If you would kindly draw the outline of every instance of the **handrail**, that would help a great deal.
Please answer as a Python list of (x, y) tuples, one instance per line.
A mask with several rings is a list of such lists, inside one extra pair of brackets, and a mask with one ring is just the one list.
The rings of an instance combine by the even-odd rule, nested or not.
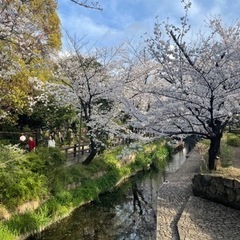
[[(84, 152), (89, 152), (89, 143), (82, 143), (80, 144), (74, 144), (74, 146), (64, 147), (62, 147), (62, 150), (64, 150), (67, 156), (68, 155), (73, 153), (74, 157), (76, 157), (77, 153), (78, 152), (82, 154), (83, 156)], [(73, 149), (73, 151), (69, 152), (69, 150), (70, 150)], [(88, 147), (86, 150), (85, 147)]]

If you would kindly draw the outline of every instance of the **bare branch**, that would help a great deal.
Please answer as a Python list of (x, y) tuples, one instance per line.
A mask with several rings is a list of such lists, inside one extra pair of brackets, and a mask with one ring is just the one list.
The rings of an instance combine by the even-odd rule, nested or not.
[(83, 1), (75, 0), (69, 0), (76, 4), (86, 8), (93, 9), (101, 11), (103, 10), (100, 6), (98, 1), (89, 3), (88, 2), (87, 0)]

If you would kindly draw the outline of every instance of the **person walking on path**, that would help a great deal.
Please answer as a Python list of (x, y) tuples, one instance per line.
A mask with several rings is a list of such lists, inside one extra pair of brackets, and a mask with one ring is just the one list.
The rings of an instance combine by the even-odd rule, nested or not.
[(50, 135), (48, 141), (48, 147), (55, 147), (56, 145), (56, 143), (52, 135)]
[(32, 137), (29, 137), (28, 144), (28, 148), (29, 152), (34, 151), (36, 146), (36, 142), (35, 141)]

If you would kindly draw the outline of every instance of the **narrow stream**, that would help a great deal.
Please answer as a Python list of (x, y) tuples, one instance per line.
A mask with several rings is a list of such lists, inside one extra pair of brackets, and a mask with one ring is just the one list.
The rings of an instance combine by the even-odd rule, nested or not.
[(107, 194), (100, 196), (98, 200), (77, 209), (68, 217), (53, 225), (46, 230), (39, 234), (28, 238), (27, 240), (156, 240), (156, 208), (157, 192), (161, 184), (167, 179), (168, 175), (176, 171), (185, 160), (187, 150), (184, 148), (183, 150), (174, 155), (163, 173), (159, 172), (158, 173), (151, 171), (147, 173), (137, 175), (126, 182), (117, 190)]

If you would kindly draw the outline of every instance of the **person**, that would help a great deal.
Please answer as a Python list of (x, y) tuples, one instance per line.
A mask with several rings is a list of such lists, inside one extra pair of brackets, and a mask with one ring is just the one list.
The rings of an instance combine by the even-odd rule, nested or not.
[(26, 137), (22, 132), (20, 138), (19, 136), (20, 146), (24, 149), (27, 143), (26, 139), (27, 141), (27, 138)]
[(56, 145), (55, 141), (52, 135), (50, 135), (48, 141), (48, 147), (55, 147)]
[(36, 144), (35, 140), (31, 137), (29, 137), (28, 144), (28, 149), (30, 152), (34, 150), (35, 150)]

